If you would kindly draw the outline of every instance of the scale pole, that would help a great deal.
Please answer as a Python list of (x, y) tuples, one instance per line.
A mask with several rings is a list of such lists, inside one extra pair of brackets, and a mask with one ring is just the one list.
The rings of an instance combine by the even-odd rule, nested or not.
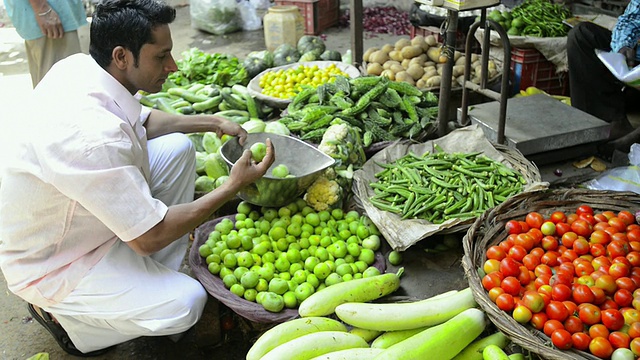
[(447, 58), (447, 62), (443, 65), (442, 80), (440, 85), (439, 102), (439, 106), (437, 119), (438, 123), (438, 135), (441, 137), (447, 134), (447, 128), (449, 113), (449, 106), (452, 83), (452, 71), (454, 59), (455, 46), (457, 34), (458, 12), (454, 10), (448, 10), (448, 15), (444, 46), (442, 52)]

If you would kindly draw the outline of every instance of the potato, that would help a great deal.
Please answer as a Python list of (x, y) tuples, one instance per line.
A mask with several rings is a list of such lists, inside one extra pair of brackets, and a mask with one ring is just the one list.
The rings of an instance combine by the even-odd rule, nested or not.
[(381, 64), (382, 64), (390, 59), (389, 58), (388, 54), (383, 51), (379, 50), (376, 51), (370, 54), (369, 61)]
[(480, 55), (475, 53), (472, 53), (471, 56), (471, 61), (472, 63), (476, 61), (480, 60)]
[(424, 36), (420, 35), (416, 35), (415, 37), (411, 39), (411, 45), (414, 45), (421, 46), (421, 43), (424, 43), (425, 39), (424, 40)]
[(422, 77), (422, 79), (424, 79), (426, 80), (431, 77), (434, 76), (438, 75), (436, 68), (432, 68), (430, 69), (425, 71)]
[(453, 56), (454, 62), (458, 60), (462, 55), (462, 53), (456, 50), (455, 52), (454, 50), (454, 58)]
[(410, 60), (412, 59), (406, 59), (402, 60), (401, 64), (404, 69), (407, 69), (410, 63)]
[(420, 46), (409, 45), (401, 49), (401, 54), (404, 59), (410, 59), (415, 57), (418, 56), (424, 52)]
[(417, 80), (415, 86), (420, 89), (422, 89), (426, 88), (426, 81), (422, 79), (418, 79), (420, 80)]
[(452, 76), (456, 77), (464, 74), (464, 65), (454, 65), (452, 68)]
[(442, 52), (442, 49), (439, 47), (430, 47), (427, 51), (428, 58), (432, 61), (436, 63), (441, 63), (444, 62), (440, 60)]
[(395, 74), (395, 80), (408, 83), (414, 86), (415, 82), (414, 80), (409, 73), (405, 71), (401, 71), (401, 72)]
[(399, 50), (392, 50), (389, 54), (389, 58), (395, 61), (399, 62), (403, 60), (403, 58)]
[(373, 62), (368, 64), (366, 70), (367, 74), (379, 76), (382, 72), (384, 70), (381, 64)]
[(388, 69), (382, 72), (380, 76), (386, 77), (391, 80), (395, 80), (395, 74), (392, 70)]
[(389, 69), (395, 73), (397, 74), (398, 73), (402, 71), (405, 71), (405, 69), (402, 65), (398, 64), (393, 64)]
[(366, 50), (363, 55), (363, 61), (365, 62), (369, 62), (370, 60), (370, 55), (374, 52), (379, 50), (379, 48), (375, 47), (371, 47)]
[(425, 37), (425, 42), (430, 46), (434, 46), (439, 43), (434, 35), (429, 35)]
[(489, 60), (487, 63), (488, 70), (489, 69), (496, 69), (496, 65), (494, 61), (493, 60)]
[(388, 54), (392, 51), (394, 50), (394, 46), (390, 44), (386, 44), (380, 49), (383, 51)]
[(427, 57), (427, 61), (422, 65), (426, 67), (431, 66), (435, 66), (436, 64), (436, 63), (428, 59), (428, 55)]
[(463, 55), (461, 56), (455, 61), (455, 65), (464, 65), (466, 60), (466, 56)]
[(488, 79), (492, 79), (498, 75), (498, 73), (497, 69), (493, 68), (495, 69), (488, 69), (488, 73), (487, 75)]
[(395, 44), (395, 50), (399, 51), (403, 48), (407, 46), (411, 46), (411, 42), (410, 40), (406, 38), (402, 38), (402, 39), (397, 40)]
[(428, 87), (433, 87), (440, 86), (441, 80), (441, 76), (434, 76), (425, 81), (425, 85)]
[(413, 79), (413, 80), (417, 80), (421, 78), (424, 74), (424, 70), (420, 65), (416, 64), (412, 64), (407, 68), (406, 72), (410, 74)]
[(390, 69), (392, 65), (399, 65), (401, 66), (400, 62), (393, 60), (389, 60), (382, 65), (384, 70), (389, 69)]

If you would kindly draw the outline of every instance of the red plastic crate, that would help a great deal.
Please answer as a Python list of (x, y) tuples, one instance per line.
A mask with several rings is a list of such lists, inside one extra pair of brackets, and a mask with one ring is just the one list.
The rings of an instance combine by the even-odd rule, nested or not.
[(276, 0), (275, 5), (294, 5), (298, 7), (302, 16), (305, 20), (305, 34), (310, 35), (317, 35), (326, 29), (337, 24), (339, 20), (340, 12), (340, 4), (339, 0), (298, 0), (294, 1)]
[[(431, 35), (435, 36), (436, 40), (440, 43), (444, 42), (444, 37), (440, 33), (440, 28), (433, 26), (411, 26), (410, 33), (410, 37), (413, 38), (418, 35), (426, 36)], [(466, 40), (466, 34), (460, 31), (456, 32), (456, 42), (455, 46), (456, 50), (461, 52), (465, 52)], [(478, 41), (473, 41), (471, 49), (473, 53), (480, 53), (480, 47)]]
[(558, 95), (569, 96), (569, 89), (568, 74), (565, 72), (558, 73), (555, 65), (549, 61), (536, 49), (522, 48), (513, 47), (511, 51), (511, 72), (512, 94), (516, 94), (529, 87), (533, 86), (553, 95)]

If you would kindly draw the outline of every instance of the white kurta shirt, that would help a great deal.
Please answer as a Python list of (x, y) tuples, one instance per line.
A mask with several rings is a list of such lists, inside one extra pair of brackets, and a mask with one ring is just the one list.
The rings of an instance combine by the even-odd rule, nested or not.
[(19, 135), (17, 152), (8, 164), (0, 188), (0, 265), (10, 290), (29, 302), (42, 306), (55, 304), (66, 296), (92, 266), (98, 262), (116, 241), (129, 241), (143, 234), (163, 219), (168, 207), (151, 196), (148, 183), (149, 173), (146, 132), (142, 125), (150, 113), (123, 86), (105, 71), (89, 55), (77, 54), (57, 63), (33, 92), (33, 98), (28, 101), (33, 107), (25, 110), (25, 117), (11, 122), (22, 124), (24, 128)]

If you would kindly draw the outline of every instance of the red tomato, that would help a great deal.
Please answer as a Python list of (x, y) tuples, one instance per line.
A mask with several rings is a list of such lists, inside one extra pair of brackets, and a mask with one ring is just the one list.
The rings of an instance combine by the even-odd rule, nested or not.
[(576, 276), (580, 277), (582, 276), (591, 274), (594, 270), (594, 269), (593, 265), (589, 262), (585, 261), (579, 263), (579, 264), (575, 266), (575, 272)]
[(581, 304), (582, 303), (591, 303), (595, 298), (595, 297), (589, 286), (582, 284), (576, 284), (573, 289), (572, 296), (573, 300), (577, 303)]
[(606, 211), (602, 212), (602, 214), (607, 220), (611, 218), (616, 216), (615, 212), (611, 211)]
[(550, 319), (545, 322), (545, 323), (543, 327), (543, 331), (547, 336), (551, 336), (552, 333), (556, 330), (560, 329), (564, 329), (563, 323), (557, 320)]
[(565, 320), (569, 316), (569, 312), (566, 306), (562, 302), (551, 300), (546, 307), (545, 311), (550, 320), (557, 320), (561, 322)]
[(623, 332), (619, 331), (615, 331), (610, 333), (608, 339), (614, 349), (623, 348), (628, 348), (630, 343), (630, 336), (627, 334)]
[(534, 242), (534, 247), (540, 245), (542, 239), (545, 235), (539, 229), (535, 228), (531, 228), (526, 234), (532, 237)]
[(593, 325), (599, 323), (601, 318), (601, 311), (599, 307), (593, 304), (589, 303), (584, 303), (579, 306), (578, 314), (580, 319), (584, 324), (589, 325)]
[(541, 233), (545, 236), (552, 236), (556, 234), (556, 225), (554, 222), (550, 221), (546, 221), (541, 225), (540, 229)]
[[(630, 251), (626, 256), (627, 259), (632, 266), (633, 267), (640, 267), (640, 252), (633, 250), (635, 251)], [(631, 247), (631, 242), (630, 245)]]
[(484, 288), (488, 291), (495, 287), (500, 287), (503, 277), (503, 275), (499, 272), (492, 272), (494, 273), (486, 274), (482, 279), (482, 284)]
[(541, 263), (547, 265), (551, 267), (557, 266), (559, 264), (558, 257), (557, 253), (553, 252), (546, 252), (541, 258)]
[(512, 276), (506, 276), (502, 281), (500, 286), (505, 292), (514, 296), (518, 296), (520, 292), (521, 288), (521, 285), (519, 281), (516, 277)]
[(562, 350), (567, 350), (573, 347), (573, 343), (571, 335), (569, 331), (562, 329), (557, 329), (552, 333), (551, 338), (553, 344), (558, 348)]
[(629, 251), (629, 247), (627, 242), (620, 240), (612, 240), (606, 247), (608, 255), (611, 259), (613, 259), (619, 256), (625, 256), (627, 255)]
[(498, 295), (495, 302), (497, 307), (501, 310), (508, 312), (512, 311), (514, 309), (515, 303), (514, 299), (512, 295), (507, 293), (503, 293), (499, 295)]
[(519, 266), (520, 268), (521, 263), (520, 263), (514, 259), (509, 257), (505, 257), (507, 258), (502, 259), (500, 265), (500, 271), (505, 277), (510, 276), (518, 276), (520, 272)]
[(541, 312), (537, 313), (534, 313), (531, 318), (530, 323), (535, 329), (539, 330), (543, 330), (544, 326), (544, 324), (548, 321), (548, 317), (545, 312)]
[(576, 282), (576, 285), (580, 284), (581, 285), (585, 285), (589, 287), (590, 289), (590, 287), (595, 285), (595, 279), (594, 279), (589, 275), (583, 275), (579, 277)]
[(586, 238), (582, 237), (578, 237), (573, 243), (573, 250), (578, 256), (582, 255), (589, 254), (591, 249), (590, 246), (589, 242)]
[(627, 237), (629, 241), (634, 242), (640, 242), (640, 228), (633, 228), (632, 230), (628, 230), (627, 233)]
[(605, 256), (606, 254), (606, 249), (604, 244), (594, 243), (592, 243), (590, 249), (590, 254), (594, 257)]
[(629, 269), (629, 274), (631, 270), (631, 264), (627, 258), (626, 256), (619, 256), (614, 258), (613, 257), (612, 264), (618, 263), (626, 265)]
[(545, 249), (544, 249), (540, 247), (535, 247), (528, 253), (539, 258), (545, 253)]
[(523, 265), (521, 266), (520, 267), (520, 272), (517, 278), (522, 286), (526, 286), (530, 283), (532, 282), (532, 278), (534, 278), (530, 275), (530, 271)]
[(631, 306), (633, 299), (632, 293), (629, 290), (625, 289), (619, 289), (614, 293), (613, 298), (613, 299), (619, 306), (620, 307), (627, 307)]
[(547, 274), (541, 274), (535, 278), (534, 283), (537, 289), (538, 289), (545, 285), (549, 285), (550, 279), (551, 279), (551, 275)]
[(486, 254), (487, 259), (494, 259), (499, 261), (505, 258), (507, 255), (506, 251), (499, 246), (495, 245), (491, 246), (487, 249)]
[(595, 305), (602, 304), (606, 299), (606, 295), (603, 289), (599, 288), (596, 286), (589, 287), (593, 293), (595, 298), (594, 299), (593, 304), (597, 304)]
[(628, 277), (621, 277), (615, 280), (617, 286), (619, 290), (622, 289), (628, 290), (631, 294), (637, 287), (636, 283), (630, 278)]
[(566, 330), (572, 334), (578, 332), (583, 332), (585, 329), (584, 325), (580, 319), (576, 316), (572, 315), (573, 316), (570, 316), (565, 320), (563, 324)]
[(518, 234), (522, 232), (522, 228), (520, 222), (516, 220), (509, 220), (505, 225), (505, 230), (506, 230), (508, 234)]
[(577, 333), (573, 333), (572, 335), (573, 347), (578, 350), (584, 351), (588, 349), (591, 339), (589, 335), (583, 332), (579, 332)]
[(630, 267), (626, 264), (618, 262), (614, 262), (609, 268), (608, 274), (609, 273), (614, 279), (614, 280), (619, 278), (628, 276), (630, 273)]
[(578, 219), (571, 224), (571, 230), (576, 233), (576, 234), (581, 236), (588, 237), (591, 235), (593, 229), (591, 224), (585, 220), (581, 219)]
[(530, 226), (524, 221), (519, 221), (519, 223), (521, 227), (521, 232), (525, 233), (529, 231), (530, 230)]
[(601, 219), (599, 218), (595, 218), (600, 221), (598, 222), (594, 225), (593, 224), (593, 229), (594, 231), (598, 230), (603, 231), (607, 228), (610, 227), (606, 218)]
[(530, 309), (529, 309), (523, 305), (519, 305), (515, 307), (513, 311), (512, 316), (516, 321), (522, 324), (526, 324), (530, 321), (532, 317), (532, 313)]
[(624, 326), (625, 322), (624, 318), (620, 311), (616, 309), (607, 309), (601, 311), (601, 318), (602, 324), (606, 326), (609, 330), (613, 331), (620, 330)]
[(522, 296), (523, 305), (530, 309), (534, 313), (540, 312), (544, 309), (545, 303), (543, 298), (541, 294), (535, 291), (526, 291)]
[(610, 335), (610, 330), (604, 325), (600, 323), (593, 325), (589, 327), (589, 334), (591, 338), (601, 337), (606, 338), (608, 338), (609, 333)]
[(568, 248), (572, 248), (573, 244), (574, 241), (578, 238), (578, 234), (577, 234), (573, 231), (569, 231), (562, 235), (561, 240), (561, 244), (566, 247)]
[(571, 231), (571, 228), (569, 223), (567, 222), (558, 222), (560, 223), (556, 223), (556, 230), (555, 228), (556, 234), (557, 236), (561, 236), (565, 234), (564, 233)]
[(553, 271), (551, 267), (545, 264), (541, 264), (537, 266), (534, 271), (535, 275), (538, 277), (543, 274), (546, 274), (550, 276), (553, 275)]
[(600, 304), (600, 306), (601, 310), (612, 309), (619, 309), (619, 305), (612, 299), (607, 297), (604, 302)]
[(607, 245), (610, 240), (610, 234), (603, 230), (594, 230), (591, 234), (589, 238), (591, 244), (598, 244)]
[(592, 264), (595, 270), (604, 272), (608, 272), (608, 269), (611, 264), (611, 260), (608, 257), (604, 256), (598, 256), (593, 259)]
[(529, 270), (535, 270), (535, 269), (540, 263), (540, 258), (530, 253), (526, 255), (525, 255), (523, 259), (522, 260), (523, 265)]
[(540, 213), (536, 212), (530, 212), (526, 215), (525, 220), (527, 224), (531, 228), (535, 228), (540, 229), (541, 226), (544, 222), (544, 218)]
[(572, 291), (570, 287), (565, 284), (560, 283), (552, 285), (552, 299), (558, 301), (565, 301), (570, 299), (572, 295)]
[(552, 251), (558, 249), (559, 244), (557, 238), (553, 236), (545, 236), (541, 241), (541, 245), (544, 250)]
[(626, 224), (620, 219), (616, 217), (614, 217), (610, 219), (609, 218), (608, 222), (611, 227), (615, 228), (618, 232), (622, 232), (626, 230), (626, 228), (627, 224)]
[(550, 216), (550, 220), (554, 223), (556, 224), (560, 222), (565, 222), (567, 218), (566, 214), (564, 212), (558, 211), (554, 211)]
[(637, 338), (640, 337), (640, 322), (637, 321), (629, 325), (628, 332), (627, 332), (631, 339)]
[(585, 205), (581, 205), (577, 208), (576, 213), (577, 215), (584, 214), (589, 214), (593, 215), (594, 213), (593, 208), (592, 210), (591, 206), (584, 204)]
[(578, 219), (578, 215), (575, 213), (571, 213), (567, 215), (567, 218), (566, 223), (570, 225), (572, 222)]
[(631, 212), (624, 210), (618, 213), (617, 217), (621, 220), (627, 225), (631, 225), (631, 224), (635, 223), (635, 217)]
[(606, 294), (610, 295), (614, 293), (617, 289), (617, 284), (616, 286), (615, 280), (612, 276), (607, 274), (604, 274), (597, 278), (595, 283), (595, 287), (602, 289)]
[(598, 220), (594, 218), (595, 217), (591, 214), (580, 214), (579, 217), (579, 219), (587, 221), (587, 222), (593, 226), (594, 225), (598, 222)]
[(595, 356), (600, 358), (605, 359), (609, 358), (613, 352), (613, 348), (607, 338), (597, 337), (592, 339), (589, 345), (589, 351)]
[(524, 257), (524, 256), (528, 254), (528, 250), (524, 248), (524, 247), (520, 245), (515, 244), (509, 249), (508, 254), (508, 256), (515, 260), (519, 262), (521, 262)]

